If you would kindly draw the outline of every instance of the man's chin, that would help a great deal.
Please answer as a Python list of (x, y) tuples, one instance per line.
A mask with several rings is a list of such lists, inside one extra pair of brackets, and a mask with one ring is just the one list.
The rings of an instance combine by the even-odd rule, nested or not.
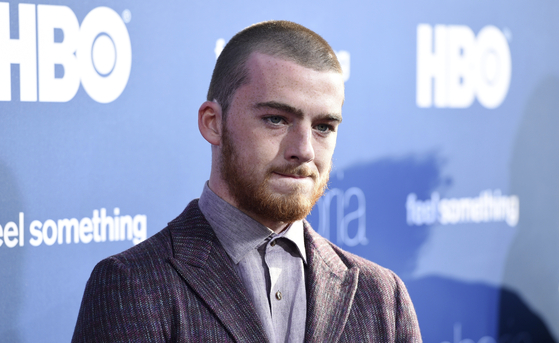
[(300, 188), (302, 187), (295, 187), (283, 192), (274, 192), (272, 188), (268, 188), (257, 197), (261, 200), (257, 205), (259, 214), (278, 221), (287, 222), (292, 222), (303, 219), (309, 214), (318, 198), (313, 192), (313, 190), (305, 191)]
[(304, 206), (311, 202), (310, 196), (304, 193), (299, 190), (295, 189), (290, 192), (284, 193), (280, 193), (276, 192), (271, 194), (268, 198), (287, 204), (293, 204), (293, 206)]

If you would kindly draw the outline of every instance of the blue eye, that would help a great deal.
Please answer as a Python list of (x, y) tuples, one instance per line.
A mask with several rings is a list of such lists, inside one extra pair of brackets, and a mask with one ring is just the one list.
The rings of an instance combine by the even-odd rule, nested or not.
[(272, 117), (268, 117), (268, 120), (273, 124), (277, 124), (281, 123), (282, 119), (281, 117), (277, 116), (270, 116)]
[(318, 124), (316, 127), (317, 130), (321, 132), (326, 132), (331, 131), (331, 127), (329, 125), (325, 124)]

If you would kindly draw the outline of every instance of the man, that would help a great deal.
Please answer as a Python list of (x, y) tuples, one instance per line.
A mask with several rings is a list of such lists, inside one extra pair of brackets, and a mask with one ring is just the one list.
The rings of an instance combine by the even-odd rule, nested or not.
[(420, 342), (421, 338), (413, 307), (403, 283), (390, 271), (338, 248), (318, 235), (304, 219), (323, 192), (328, 180), (344, 98), (344, 86), (340, 66), (329, 44), (315, 33), (297, 24), (283, 21), (270, 21), (251, 26), (237, 34), (223, 50), (216, 64), (206, 101), (199, 109), (198, 121), (201, 134), (211, 144), (212, 154), (211, 176), (199, 200), (192, 201), (181, 215), (160, 232), (143, 243), (99, 263), (94, 270), (86, 288), (73, 338), (73, 342), (191, 342)]

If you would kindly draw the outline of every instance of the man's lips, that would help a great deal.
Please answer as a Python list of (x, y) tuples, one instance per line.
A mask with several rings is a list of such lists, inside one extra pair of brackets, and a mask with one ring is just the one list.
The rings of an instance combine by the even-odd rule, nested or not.
[(285, 177), (297, 179), (303, 179), (311, 176), (300, 175), (288, 174), (286, 174), (278, 172), (273, 172), (276, 174), (280, 176)]

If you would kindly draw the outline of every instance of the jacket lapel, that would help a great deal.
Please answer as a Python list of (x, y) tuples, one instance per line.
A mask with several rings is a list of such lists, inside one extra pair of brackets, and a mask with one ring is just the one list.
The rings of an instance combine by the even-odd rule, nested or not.
[(228, 332), (239, 342), (268, 342), (266, 334), (253, 306), (237, 273), (232, 262), (198, 207), (196, 200), (191, 203), (179, 217), (169, 224), (173, 243), (174, 255), (169, 261), (189, 285), (200, 297), (219, 319)]
[(305, 221), (305, 240), (307, 255), (306, 283), (307, 291), (307, 313), (305, 342), (335, 342), (339, 340), (349, 316), (358, 282), (359, 269), (355, 267), (348, 269), (328, 241), (320, 236)]

